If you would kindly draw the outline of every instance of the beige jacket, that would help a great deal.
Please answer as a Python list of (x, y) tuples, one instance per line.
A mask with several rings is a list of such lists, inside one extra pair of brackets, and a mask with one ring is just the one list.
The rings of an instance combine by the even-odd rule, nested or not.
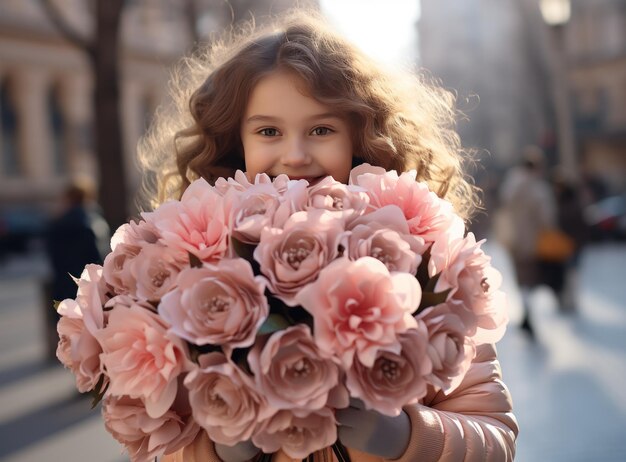
[[(501, 379), (501, 372), (494, 345), (483, 345), (477, 349), (477, 353), (467, 374), (460, 386), (448, 396), (431, 389), (421, 403), (404, 407), (412, 423), (412, 435), (407, 450), (396, 462), (453, 462), (468, 461), (497, 462), (512, 461), (515, 453), (515, 440), (518, 433), (517, 421), (512, 413), (512, 401), (508, 390)], [(201, 433), (193, 444), (171, 455), (162, 458), (162, 462), (221, 462), (205, 432)], [(349, 449), (352, 462), (385, 462), (385, 459)], [(273, 462), (289, 462), (296, 461), (283, 453), (276, 453)], [(338, 461), (328, 449), (329, 460)]]

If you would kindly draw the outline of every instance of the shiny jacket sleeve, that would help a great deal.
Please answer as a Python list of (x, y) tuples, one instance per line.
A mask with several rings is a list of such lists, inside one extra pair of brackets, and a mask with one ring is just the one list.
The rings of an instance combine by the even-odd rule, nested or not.
[(477, 353), (464, 379), (458, 388), (446, 396), (441, 392), (430, 391), (423, 403), (404, 407), (405, 411), (409, 414), (412, 426), (412, 436), (408, 447), (403, 456), (393, 462), (445, 462), (472, 461), (493, 462), (512, 461), (515, 453), (515, 442), (518, 432), (517, 422), (512, 412), (512, 401), (508, 390), (502, 381), (500, 368), (494, 345), (483, 345), (477, 348)]
[(160, 460), (160, 462), (222, 462), (215, 452), (213, 443), (209, 439), (205, 431), (200, 431), (193, 443), (178, 451), (172, 454), (163, 456)]

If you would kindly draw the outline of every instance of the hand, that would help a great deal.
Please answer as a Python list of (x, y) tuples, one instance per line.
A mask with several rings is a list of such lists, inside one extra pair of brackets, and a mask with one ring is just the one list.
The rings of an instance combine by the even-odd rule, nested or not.
[(397, 459), (403, 455), (409, 443), (411, 434), (411, 424), (409, 416), (403, 411), (399, 416), (395, 417), (386, 416), (374, 411), (365, 410), (362, 401), (355, 399), (350, 399), (350, 407), (337, 410), (336, 417), (339, 423), (338, 436), (341, 443), (348, 447), (387, 459)]
[(232, 446), (223, 445), (218, 443), (214, 443), (215, 450), (220, 459), (225, 462), (243, 462), (248, 461), (255, 457), (259, 453), (260, 449), (254, 446), (252, 442), (250, 440), (246, 441), (240, 442)]

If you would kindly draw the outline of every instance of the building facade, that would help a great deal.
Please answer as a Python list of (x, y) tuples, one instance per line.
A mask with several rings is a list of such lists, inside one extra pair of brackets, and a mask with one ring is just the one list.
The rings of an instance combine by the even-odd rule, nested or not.
[(584, 173), (600, 178), (607, 184), (608, 194), (626, 193), (626, 0), (573, 0), (572, 5), (572, 16), (564, 31), (564, 43), (569, 86), (573, 102), (574, 123), (579, 156)]
[[(539, 0), (421, 0), (422, 12), (419, 24), (421, 65), (442, 81), (445, 86), (457, 92), (459, 105), (469, 120), (460, 120), (460, 130), (465, 145), (487, 151), (481, 158), (487, 169), (498, 171), (515, 163), (522, 147), (528, 144), (539, 144), (545, 149), (552, 165), (564, 162), (559, 158), (555, 88), (565, 91), (568, 105), (567, 121), (573, 129), (574, 176), (581, 178), (588, 174), (600, 179), (611, 193), (623, 193), (626, 186), (626, 0), (571, 0), (571, 19), (557, 30), (550, 31), (540, 15)], [(562, 60), (564, 71), (556, 75), (553, 65), (557, 59)], [(553, 41), (555, 31), (559, 41)]]
[[(39, 0), (3, 0), (0, 4), (0, 211), (19, 208), (48, 212), (69, 179), (82, 176), (98, 181), (98, 170), (94, 149), (93, 71), (86, 53), (70, 41), (56, 28)], [(154, 110), (166, 98), (168, 78), (171, 66), (190, 50), (194, 40), (209, 41), (212, 34), (240, 19), (249, 19), (252, 14), (261, 19), (269, 13), (275, 14), (295, 5), (291, 0), (272, 0), (216, 2), (201, 0), (131, 0), (124, 3), (120, 32), (120, 119), (126, 168), (126, 183), (131, 193), (136, 192), (142, 180), (135, 158), (137, 142), (149, 124)], [(94, 29), (93, 3), (82, 0), (52, 0), (69, 25), (88, 40)]]

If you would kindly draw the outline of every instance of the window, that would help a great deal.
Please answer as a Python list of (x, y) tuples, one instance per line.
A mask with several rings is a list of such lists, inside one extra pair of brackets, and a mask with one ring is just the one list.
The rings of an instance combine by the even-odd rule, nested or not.
[(67, 154), (66, 131), (66, 122), (61, 109), (60, 100), (60, 92), (58, 87), (54, 86), (48, 91), (48, 111), (49, 125), (51, 130), (52, 144), (52, 148), (51, 152), (53, 157), (52, 162), (53, 172), (58, 175), (64, 175), (67, 171)]
[(4, 176), (20, 176), (23, 174), (18, 151), (17, 140), (17, 127), (18, 123), (16, 110), (10, 94), (10, 83), (7, 79), (0, 81), (0, 138), (1, 142), (0, 147), (1, 162), (0, 169)]

